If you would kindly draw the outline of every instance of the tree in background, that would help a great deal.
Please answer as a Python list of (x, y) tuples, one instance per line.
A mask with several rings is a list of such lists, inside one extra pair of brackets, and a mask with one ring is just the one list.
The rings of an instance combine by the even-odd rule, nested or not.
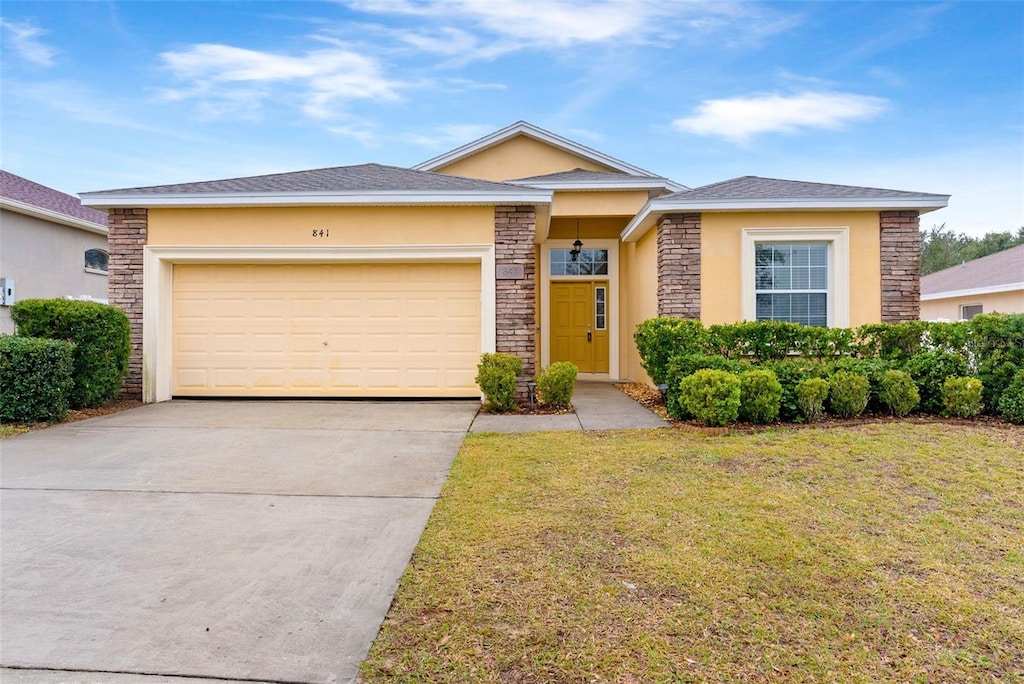
[(1024, 243), (1024, 226), (1014, 233), (1009, 231), (987, 233), (982, 238), (971, 237), (963, 233), (957, 234), (943, 224), (921, 231), (922, 248), (921, 275), (926, 275), (968, 261), (1001, 251)]

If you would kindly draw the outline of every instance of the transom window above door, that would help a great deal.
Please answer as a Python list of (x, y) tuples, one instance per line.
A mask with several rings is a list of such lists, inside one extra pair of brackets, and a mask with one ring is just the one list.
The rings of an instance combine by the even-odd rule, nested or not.
[(608, 275), (608, 249), (581, 249), (576, 262), (571, 259), (570, 249), (550, 249), (550, 276), (577, 276)]

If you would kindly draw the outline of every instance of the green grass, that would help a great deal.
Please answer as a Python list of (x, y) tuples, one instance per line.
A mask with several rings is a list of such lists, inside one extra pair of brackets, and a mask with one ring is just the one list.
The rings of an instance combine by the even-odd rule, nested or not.
[(845, 428), (786, 430), (721, 437), (669, 430), (627, 432), (468, 436), (362, 672), (365, 681), (462, 682), (776, 682), (1010, 682), (1024, 679), (1024, 430), (897, 422)]

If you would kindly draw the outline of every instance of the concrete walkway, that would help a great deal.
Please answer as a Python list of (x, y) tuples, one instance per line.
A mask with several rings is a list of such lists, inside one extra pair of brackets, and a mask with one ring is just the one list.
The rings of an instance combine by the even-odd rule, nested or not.
[(636, 429), (667, 427), (669, 423), (638, 403), (609, 382), (579, 381), (576, 386), (572, 402), (576, 413), (557, 415), (499, 415), (479, 413), (470, 428), (470, 432), (494, 432), (503, 433), (549, 431)]

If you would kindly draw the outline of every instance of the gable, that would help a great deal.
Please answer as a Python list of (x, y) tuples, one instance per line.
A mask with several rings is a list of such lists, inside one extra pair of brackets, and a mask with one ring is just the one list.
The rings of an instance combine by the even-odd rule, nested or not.
[(432, 170), (441, 173), (493, 181), (503, 181), (581, 169), (593, 171), (614, 172), (619, 170), (601, 164), (525, 135), (518, 135), (466, 157), (459, 158), (449, 164)]

